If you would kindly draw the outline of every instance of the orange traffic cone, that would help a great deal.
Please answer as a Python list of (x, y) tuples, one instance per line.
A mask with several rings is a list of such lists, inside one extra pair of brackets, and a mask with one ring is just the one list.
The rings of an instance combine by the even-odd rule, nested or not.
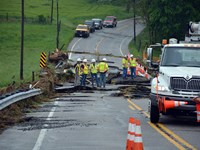
[(140, 71), (143, 75), (145, 73), (144, 68), (142, 65), (140, 68)]
[(165, 100), (164, 98), (164, 107), (166, 112), (166, 109), (178, 107), (179, 106), (186, 105), (189, 103), (187, 102), (178, 101), (170, 100)]
[(197, 103), (196, 105), (197, 117), (197, 122), (199, 122), (200, 124), (200, 103)]
[(128, 76), (129, 75), (131, 74), (130, 67), (128, 67), (127, 72)]
[(135, 129), (136, 127), (134, 118), (130, 117), (129, 121), (128, 134), (127, 139), (126, 150), (133, 150), (134, 143), (135, 133)]
[(135, 122), (136, 124), (135, 137), (134, 141), (134, 145), (133, 150), (143, 150), (143, 146), (142, 135), (141, 131), (140, 120), (136, 120)]

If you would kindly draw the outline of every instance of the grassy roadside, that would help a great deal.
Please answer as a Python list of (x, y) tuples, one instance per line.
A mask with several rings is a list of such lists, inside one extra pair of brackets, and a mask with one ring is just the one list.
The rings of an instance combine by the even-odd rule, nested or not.
[(136, 42), (135, 42), (132, 40), (129, 44), (129, 48), (130, 54), (131, 52), (134, 56), (138, 57), (142, 57), (142, 53), (144, 49), (145, 51), (146, 46), (150, 45), (149, 44), (149, 40), (148, 31), (146, 27), (136, 38)]
[[(54, 0), (54, 20), (52, 25), (48, 24), (39, 24), (34, 20), (37, 20), (39, 15), (43, 15), (45, 18), (49, 18), (50, 12), (51, 0), (29, 0), (25, 2), (25, 14), (26, 18), (35, 21), (31, 22), (25, 23), (24, 60), (24, 73), (25, 81), (30, 81), (32, 71), (38, 72), (40, 68), (39, 67), (39, 58), (41, 52), (47, 52), (54, 50), (56, 46), (56, 19), (56, 4)], [(20, 1), (10, 0), (1, 0), (0, 3), (0, 69), (0, 87), (6, 86), (14, 80), (19, 82), (19, 76), (20, 54), (20, 33), (21, 29), (20, 24), (20, 12), (21, 6)], [(127, 14), (124, 7), (120, 7), (108, 5), (97, 5), (93, 3), (91, 4), (84, 0), (59, 0), (59, 6), (60, 18), (62, 22), (61, 28), (60, 39), (60, 45), (65, 44), (64, 50), (66, 50), (68, 44), (72, 38), (74, 33), (74, 28), (78, 23), (82, 23), (86, 19), (90, 19), (96, 17), (103, 18), (107, 15), (114, 15), (121, 19), (128, 18), (132, 16), (132, 14)], [(8, 13), (8, 20), (5, 19)]]
[[(129, 47), (130, 53), (131, 53), (135, 56), (141, 58), (142, 58), (143, 51), (147, 51), (146, 50), (150, 43), (149, 42), (149, 36), (147, 28), (145, 28), (136, 38), (136, 42), (133, 41), (133, 40), (129, 43)], [(158, 60), (161, 53), (161, 51), (158, 47), (157, 49), (154, 49), (153, 52), (153, 56), (155, 61)]]

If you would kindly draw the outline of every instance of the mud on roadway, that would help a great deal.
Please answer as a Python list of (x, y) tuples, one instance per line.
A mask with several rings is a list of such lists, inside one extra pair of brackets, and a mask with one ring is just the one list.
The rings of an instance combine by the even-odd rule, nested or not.
[[(57, 109), (53, 112), (63, 112), (65, 113), (76, 112), (77, 109), (81, 109), (86, 105), (92, 106), (98, 101), (97, 97), (103, 99), (104, 96), (113, 98), (117, 97), (132, 98), (148, 98), (150, 91), (148, 84), (150, 81), (142, 77), (138, 77), (134, 80), (128, 78), (123, 80), (120, 76), (119, 78), (115, 78), (113, 84), (107, 84), (105, 88), (99, 88), (88, 85), (84, 87), (80, 86), (73, 86), (73, 83), (66, 83), (61, 87), (55, 87), (56, 94), (55, 98), (52, 99), (50, 103), (45, 103), (38, 109), (32, 110), (32, 113), (49, 113), (53, 107)], [(51, 120), (46, 119), (49, 117), (44, 117), (30, 116), (28, 115), (22, 119), (19, 125), (21, 130), (34, 130), (46, 128), (46, 129), (75, 126), (94, 126), (98, 124), (89, 120), (85, 122), (83, 121), (72, 118), (59, 120), (60, 119), (56, 117), (52, 117)], [(65, 103), (68, 105), (62, 106), (54, 104), (59, 102), (60, 103)]]

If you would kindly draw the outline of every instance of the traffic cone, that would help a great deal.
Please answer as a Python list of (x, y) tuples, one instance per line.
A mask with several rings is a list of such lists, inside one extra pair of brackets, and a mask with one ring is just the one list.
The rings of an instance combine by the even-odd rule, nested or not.
[(196, 106), (197, 118), (197, 122), (200, 123), (200, 103), (197, 103)]
[(187, 102), (178, 101), (170, 100), (165, 100), (165, 99), (164, 97), (164, 102), (163, 100), (165, 111), (167, 110), (165, 109), (173, 108), (184, 105), (187, 105), (189, 103)]
[(134, 145), (133, 150), (143, 150), (143, 146), (142, 135), (141, 131), (140, 120), (136, 120), (135, 123), (136, 123), (135, 136), (134, 141)]
[(130, 67), (128, 67), (127, 72), (128, 76), (129, 75), (131, 74)]
[(129, 120), (128, 134), (127, 139), (126, 150), (133, 150), (134, 143), (135, 133), (136, 126), (134, 118), (130, 117)]
[(139, 67), (141, 68), (140, 71), (143, 75), (145, 73), (144, 68), (143, 66)]

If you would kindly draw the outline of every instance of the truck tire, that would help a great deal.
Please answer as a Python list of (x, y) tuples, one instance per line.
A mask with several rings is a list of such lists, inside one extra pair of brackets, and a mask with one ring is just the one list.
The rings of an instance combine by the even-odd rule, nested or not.
[(153, 123), (158, 123), (160, 115), (159, 111), (158, 106), (152, 105), (151, 103), (150, 112), (150, 121)]

